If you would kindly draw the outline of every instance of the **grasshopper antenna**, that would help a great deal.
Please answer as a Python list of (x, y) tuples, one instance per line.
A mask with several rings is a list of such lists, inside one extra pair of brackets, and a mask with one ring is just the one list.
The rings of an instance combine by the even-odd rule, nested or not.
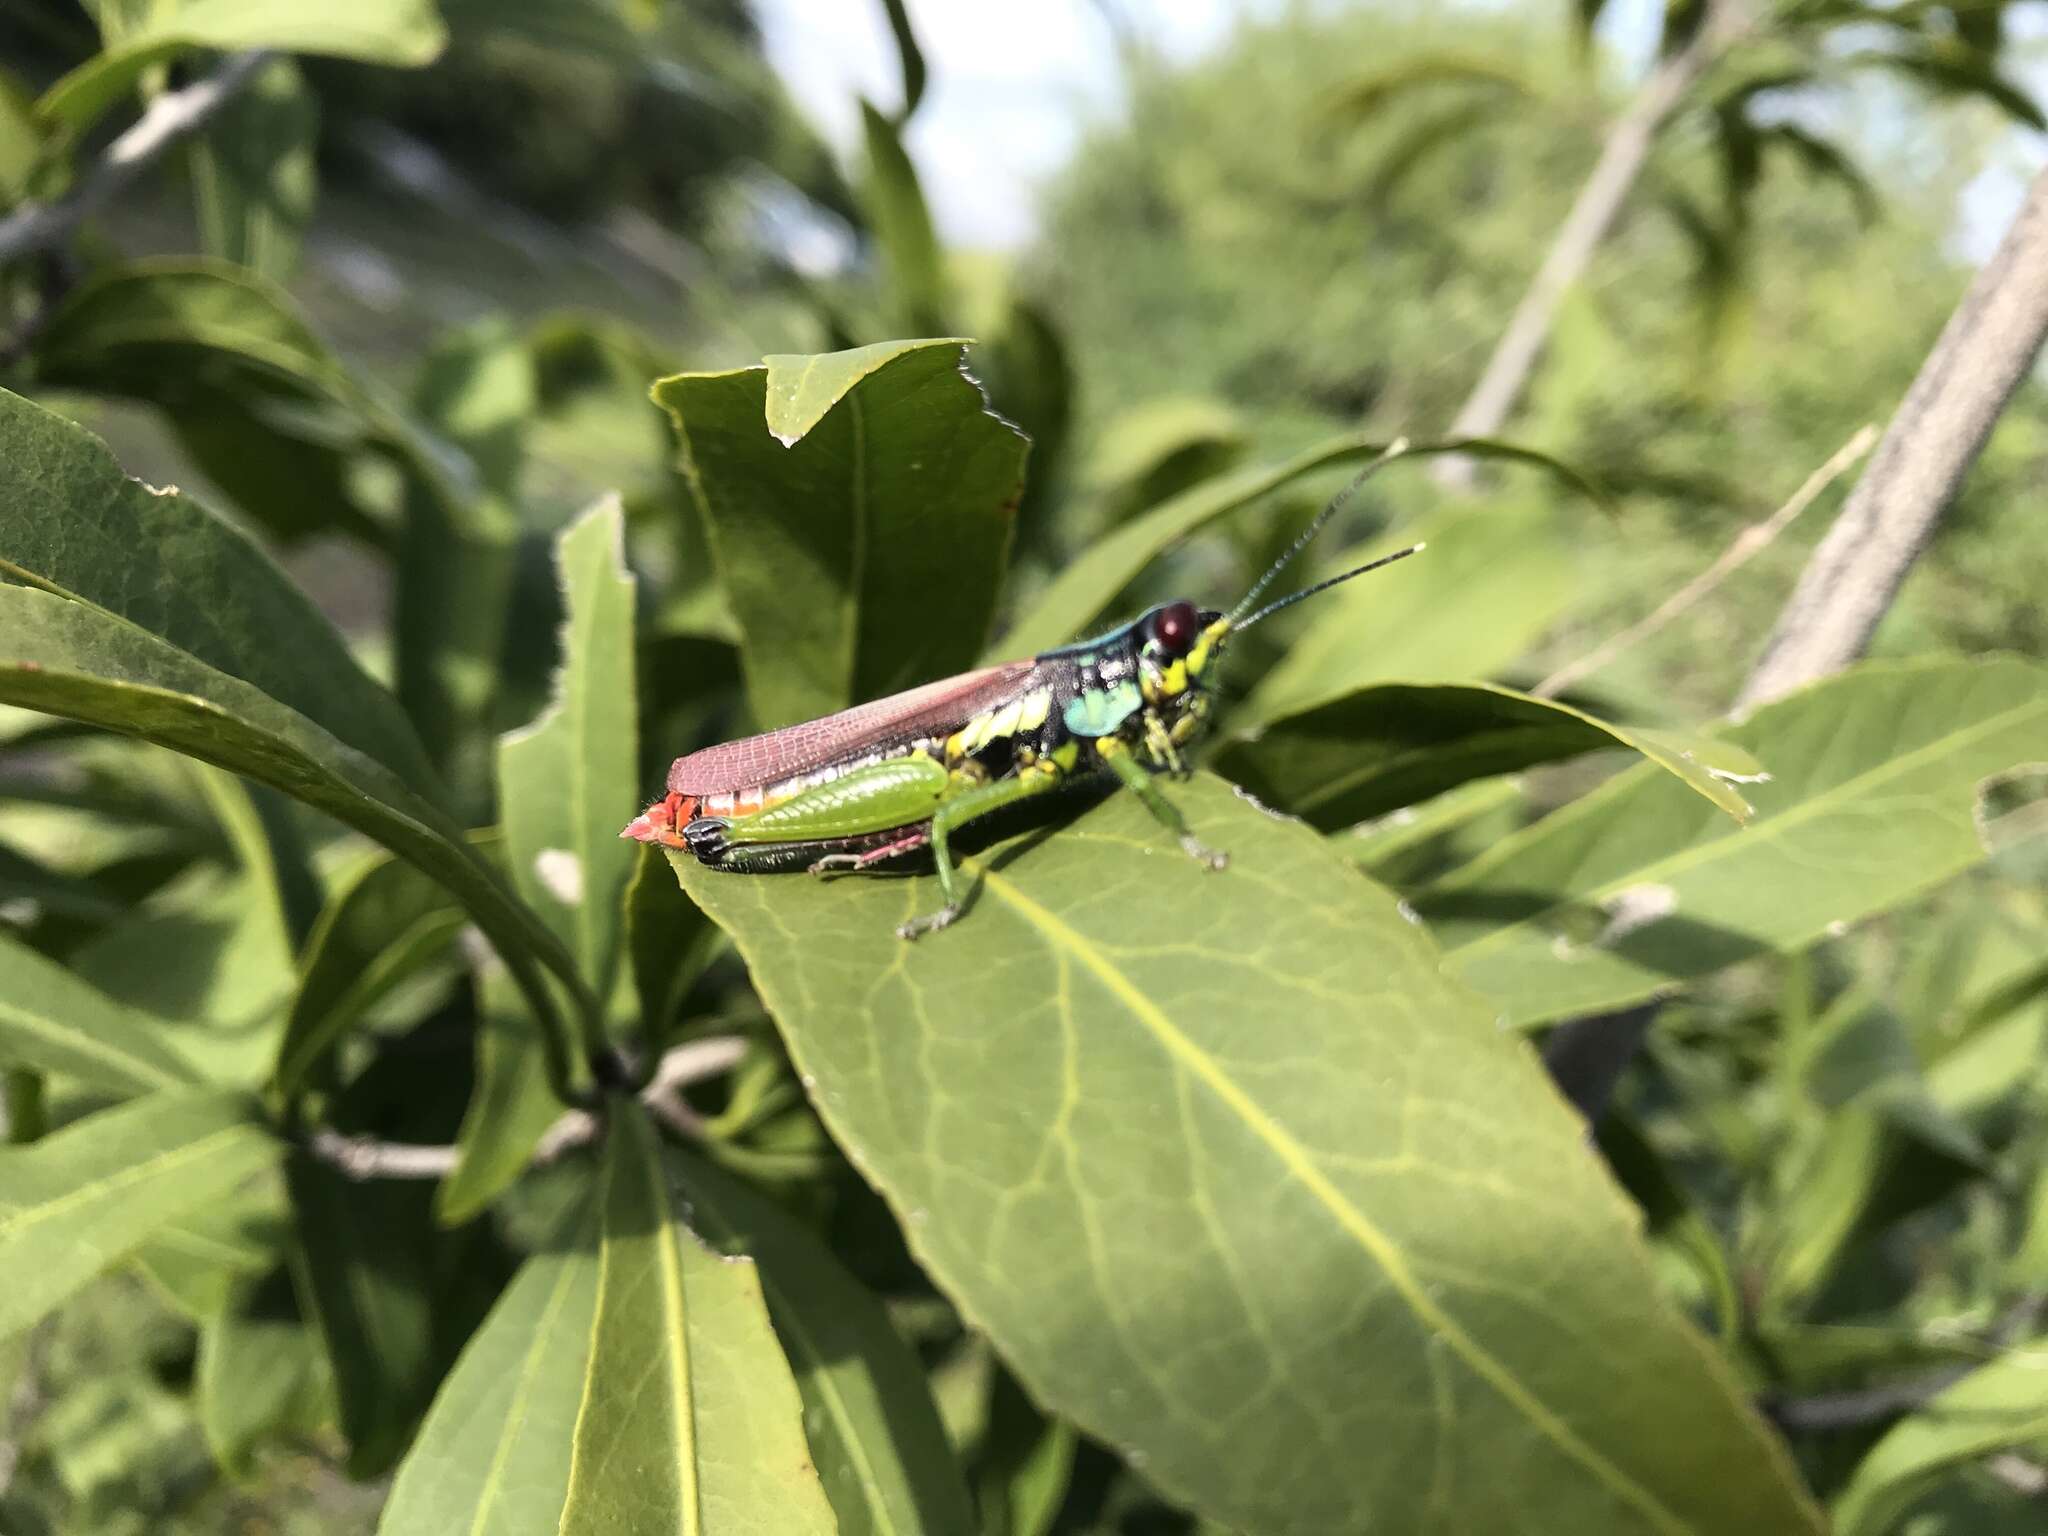
[(1418, 553), (1426, 548), (1426, 542), (1417, 544), (1379, 558), (1319, 582), (1265, 606), (1234, 626), (1239, 633), (1266, 618), (1305, 599), (1356, 577), (1384, 567)]
[[(1247, 627), (1242, 617), (1284, 569), (1307, 548), (1333, 516), (1344, 507), (1361, 486), (1381, 468), (1408, 449), (1408, 440), (1403, 436), (1392, 441), (1360, 470), (1345, 487), (1336, 494), (1288, 549), (1261, 575), (1226, 618), (1233, 630)], [(1306, 596), (1335, 582), (1325, 582), (1296, 596)], [(1282, 603), (1261, 611), (1259, 617), (1276, 610)], [(1361, 574), (1371, 566), (1348, 574)]]

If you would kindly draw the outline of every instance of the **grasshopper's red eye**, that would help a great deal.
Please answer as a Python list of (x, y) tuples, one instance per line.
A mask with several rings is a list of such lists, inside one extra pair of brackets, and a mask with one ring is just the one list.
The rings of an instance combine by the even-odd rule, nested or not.
[(1175, 658), (1184, 657), (1193, 647), (1200, 627), (1197, 613), (1192, 603), (1181, 601), (1162, 607), (1152, 618), (1151, 637), (1167, 655)]

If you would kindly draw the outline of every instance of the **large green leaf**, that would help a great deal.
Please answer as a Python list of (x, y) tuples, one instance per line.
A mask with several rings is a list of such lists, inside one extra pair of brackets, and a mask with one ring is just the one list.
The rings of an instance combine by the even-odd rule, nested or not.
[(126, 1095), (193, 1083), (198, 1075), (166, 1041), (167, 1023), (126, 1007), (81, 980), (73, 972), (14, 940), (0, 935), (0, 1066), (29, 1068), (70, 1077), (91, 1086)]
[(2048, 1370), (2048, 1338), (2038, 1338), (1966, 1376), (1898, 1423), (1868, 1452), (1833, 1505), (1837, 1536), (1885, 1536), (1919, 1493), (1945, 1471), (2010, 1447), (2037, 1444), (2048, 1437), (2048, 1393), (2043, 1386), (2044, 1370)]
[(464, 922), (464, 915), (443, 886), (410, 863), (375, 855), (346, 880), (322, 914), (307, 945), (274, 1076), (278, 1089), (288, 1097), (297, 1093), (333, 1044), (383, 996), (448, 946)]
[(895, 1330), (881, 1304), (844, 1270), (823, 1243), (768, 1200), (697, 1157), (671, 1151), (696, 1229), (715, 1245), (750, 1255), (756, 1262), (769, 1311), (802, 1395), (811, 1451), (837, 1518), (840, 1536), (942, 1536), (974, 1529), (966, 1487), (927, 1388), (923, 1367)]
[(626, 1531), (802, 1536), (835, 1531), (833, 1515), (804, 1440), (802, 1405), (768, 1318), (753, 1264), (714, 1256), (679, 1224), (653, 1129), (636, 1105), (621, 1104), (611, 1118), (601, 1191), (602, 1226), (597, 1297), (577, 1414), (560, 1536), (611, 1536)]
[[(1005, 559), (1027, 443), (988, 410), (977, 386), (961, 371), (962, 343), (942, 341), (810, 358), (776, 357), (764, 368), (666, 378), (653, 391), (677, 422), (684, 472), (709, 524), (714, 558), (741, 632), (743, 670), (753, 711), (765, 726), (809, 718), (959, 670), (971, 663), (984, 642)], [(840, 381), (821, 412), (805, 373)], [(769, 398), (805, 403), (770, 420)], [(773, 434), (803, 433), (785, 447)]]
[(1602, 721), (1576, 708), (1491, 685), (1385, 683), (1364, 687), (1327, 704), (1276, 720), (1251, 736), (1228, 741), (1217, 759), (1217, 769), (1267, 802), (1328, 831), (1419, 802), (1471, 780), (1618, 746), (1633, 749), (1689, 786), (1739, 822), (1749, 816), (1748, 804), (1727, 778), (1753, 779), (1760, 770), (1747, 753), (1706, 740), (1691, 741)]
[(1641, 765), (1494, 847), (1415, 897), (1415, 905), (1440, 936), (1451, 970), (1523, 1024), (1621, 1006), (1758, 953), (1798, 951), (1840, 926), (1900, 904), (1986, 857), (1973, 816), (1979, 783), (2018, 764), (2048, 759), (2048, 668), (2014, 659), (1869, 664), (1760, 710), (1726, 736), (1761, 759), (1773, 778), (1747, 788), (1757, 817), (1740, 830), (1653, 765)]
[[(553, 936), (466, 844), (458, 828), (382, 766), (267, 694), (104, 612), (39, 590), (0, 585), (0, 699), (106, 727), (165, 745), (264, 782), (373, 836), (448, 887), (475, 917), (544, 1017), (555, 1018), (554, 1005), (534, 962), (537, 955), (566, 980), (575, 978), (574, 965)], [(563, 1080), (573, 1069), (565, 1056), (555, 1063)]]
[(378, 1529), (381, 1536), (556, 1536), (570, 1474), (571, 1450), (597, 1308), (600, 1273), (593, 1220), (585, 1242), (540, 1252), (526, 1262), (467, 1346), (439, 1391), (411, 1451), (398, 1471)]
[(615, 497), (591, 509), (558, 537), (555, 557), (567, 605), (553, 703), (534, 724), (503, 739), (498, 750), (499, 797), (507, 860), (515, 886), (575, 956), (585, 983), (600, 997), (608, 995), (620, 963), (622, 898), (641, 850), (618, 832), (640, 803), (634, 655), (635, 581), (625, 566), (623, 513)]
[(960, 924), (907, 949), (892, 926), (937, 902), (932, 880), (739, 877), (677, 861), (689, 892), (732, 934), (833, 1135), (894, 1205), (925, 1268), (1008, 1357), (1036, 1398), (1132, 1456), (1166, 1492), (1247, 1533), (1499, 1528), (1708, 1533), (1815, 1527), (1784, 1456), (1742, 1403), (1733, 1377), (1660, 1297), (1628, 1207), (1589, 1154), (1580, 1124), (1492, 1010), (1444, 978), (1426, 936), (1310, 829), (1265, 815), (1210, 778), (1168, 788), (1203, 840), (1233, 855), (1220, 875), (1185, 860), (1130, 797), (1117, 797), (1054, 834), (968, 861), (975, 894)]
[(188, 496), (126, 478), (106, 446), (82, 427), (0, 389), (0, 572), (98, 608), (253, 686), (379, 763), (431, 800), (437, 792), (419, 743), (394, 700), (360, 668), (332, 626), (252, 540)]
[(156, 65), (190, 48), (265, 49), (336, 56), (389, 65), (422, 65), (435, 58), (447, 39), (432, 0), (350, 0), (341, 6), (322, 0), (154, 0), (146, 6), (104, 4), (95, 8), (103, 36), (103, 50), (52, 84), (37, 103), (39, 115), (75, 129), (89, 124)]
[(1314, 618), (1228, 722), (1239, 729), (1257, 727), (1389, 679), (1460, 681), (1496, 673), (1525, 652), (1579, 597), (1578, 569), (1565, 528), (1556, 512), (1541, 506), (1508, 504), (1483, 508), (1454, 507), (1347, 553), (1347, 560), (1367, 559), (1422, 540), (1429, 546), (1422, 555), (1303, 605)]
[(316, 1326), (333, 1379), (341, 1429), (350, 1444), (349, 1467), (357, 1476), (371, 1476), (388, 1468), (401, 1454), (434, 1389), (432, 1258), (425, 1190), (394, 1182), (355, 1182), (306, 1154), (292, 1156), (286, 1167), (296, 1231), (290, 1257), (298, 1308)]
[(29, 1325), (171, 1222), (203, 1209), (276, 1161), (278, 1146), (256, 1117), (255, 1104), (244, 1095), (192, 1090), (159, 1092), (94, 1114), (27, 1146), (0, 1149), (0, 1339)]
[(209, 125), (206, 134), (193, 147), (190, 160), (201, 242), (206, 251), (280, 282), (289, 277), (296, 263), (301, 236), (312, 215), (316, 184), (315, 150), (319, 125), (319, 104), (293, 60), (281, 57), (266, 64)]

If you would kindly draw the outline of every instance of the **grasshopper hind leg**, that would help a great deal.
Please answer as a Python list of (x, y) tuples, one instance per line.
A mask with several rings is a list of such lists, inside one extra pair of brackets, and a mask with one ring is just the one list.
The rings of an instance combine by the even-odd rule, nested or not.
[(888, 840), (878, 846), (859, 851), (841, 851), (829, 853), (818, 858), (808, 866), (808, 871), (815, 875), (846, 871), (862, 871), (876, 864), (927, 846), (930, 841), (930, 828), (926, 825), (898, 834), (883, 834)]

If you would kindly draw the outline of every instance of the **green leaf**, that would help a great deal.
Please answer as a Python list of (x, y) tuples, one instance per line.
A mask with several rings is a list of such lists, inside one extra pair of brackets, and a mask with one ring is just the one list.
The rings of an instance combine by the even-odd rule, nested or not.
[(712, 1255), (677, 1222), (654, 1131), (637, 1106), (620, 1104), (610, 1123), (600, 1200), (603, 1224), (597, 1301), (576, 1423), (560, 1536), (612, 1536), (623, 1531), (729, 1532), (789, 1536), (835, 1531), (834, 1518), (804, 1440), (801, 1402), (773, 1333), (753, 1264)]
[(1380, 68), (1351, 81), (1333, 93), (1326, 111), (1334, 119), (1357, 121), (1375, 115), (1400, 98), (1424, 88), (1444, 86), (1474, 86), (1484, 88), (1489, 96), (1530, 94), (1530, 87), (1518, 72), (1483, 57), (1446, 52), (1428, 52)]
[(339, 6), (320, 0), (155, 0), (145, 7), (102, 7), (98, 13), (105, 44), (102, 51), (49, 86), (37, 104), (38, 115), (74, 129), (85, 127), (136, 84), (148, 69), (188, 49), (274, 49), (285, 52), (329, 55), (388, 65), (417, 66), (433, 60), (446, 44), (446, 33), (430, 0), (353, 0)]
[(1985, 857), (1973, 816), (1978, 783), (2019, 763), (2048, 759), (2048, 669), (2016, 659), (1941, 660), (1865, 665), (1759, 711), (1725, 735), (1766, 763), (1773, 778), (1748, 788), (1757, 818), (1740, 830), (1652, 764), (1640, 765), (1492, 848), (1413, 899), (1444, 945), (1451, 971), (1498, 1003), (1513, 1022), (1524, 1025), (1622, 1006), (1759, 953), (1798, 951), (1836, 928), (1905, 902)]
[(0, 1339), (16, 1333), (55, 1307), (171, 1222), (207, 1207), (277, 1159), (277, 1145), (255, 1116), (255, 1105), (244, 1095), (195, 1090), (159, 1092), (89, 1116), (29, 1145), (0, 1149)]
[(265, 65), (216, 116), (191, 152), (192, 179), (202, 247), (208, 252), (282, 283), (296, 266), (301, 237), (311, 217), (316, 193), (315, 149), (319, 123), (319, 105), (292, 59), (278, 58)]
[(498, 734), (525, 719), (510, 663), (521, 528), (517, 500), (528, 425), (537, 405), (535, 363), (523, 340), (504, 321), (486, 320), (443, 337), (428, 356), (413, 394), (413, 409), (440, 434), (452, 457), (445, 468), (420, 455), (410, 458), (395, 592), (396, 691), (471, 822), (487, 820)]
[(680, 889), (658, 847), (645, 845), (625, 898), (626, 939), (643, 1034), (650, 1053), (664, 1049), (685, 993), (716, 954), (723, 938)]
[(101, 268), (69, 294), (36, 340), (38, 376), (46, 383), (123, 396), (156, 406), (192, 461), (251, 519), (287, 543), (327, 529), (347, 533), (380, 548), (390, 543), (390, 531), (350, 484), (351, 459), (368, 449), (377, 448), (403, 463), (417, 463), (429, 450), (416, 433), (358, 384), (275, 284), (248, 270), (206, 257), (156, 258)]
[(898, 125), (864, 99), (860, 102), (866, 162), (859, 190), (862, 211), (879, 252), (888, 309), (899, 332), (908, 335), (944, 333), (950, 305), (945, 276), (944, 258), (915, 168), (902, 144)]
[(295, 1096), (345, 1032), (390, 990), (447, 948), (465, 919), (445, 888), (417, 867), (384, 855), (374, 855), (345, 880), (320, 916), (301, 962), (301, 977), (277, 1056), (274, 1083), (286, 1099)]
[(883, 0), (887, 18), (898, 52), (903, 88), (904, 103), (896, 119), (899, 124), (906, 123), (919, 107), (925, 89), (927, 72), (925, 61), (903, 0)]
[[(777, 357), (766, 368), (674, 376), (655, 385), (655, 398), (673, 414), (681, 442), (683, 470), (710, 526), (714, 559), (741, 632), (742, 666), (753, 711), (764, 726), (810, 718), (963, 669), (980, 653), (1001, 577), (1027, 443), (988, 411), (979, 390), (961, 370), (961, 342), (916, 343), (885, 357), (870, 350), (809, 359)], [(772, 433), (801, 430), (802, 437), (784, 448)], [(767, 417), (770, 389), (782, 403)]]
[(1744, 1405), (1733, 1377), (1659, 1296), (1629, 1208), (1585, 1149), (1583, 1127), (1488, 1008), (1445, 979), (1426, 936), (1309, 829), (1262, 814), (1211, 778), (1167, 788), (1202, 840), (1233, 855), (1220, 875), (1185, 860), (1129, 796), (1117, 796), (1061, 830), (966, 861), (974, 895), (960, 924), (906, 949), (892, 925), (936, 903), (933, 880), (738, 878), (677, 860), (685, 887), (733, 937), (837, 1141), (891, 1201), (924, 1268), (1004, 1353), (1036, 1399), (1142, 1463), (1163, 1492), (1245, 1532), (1491, 1528), (1498, 1521), (1502, 1447), (1512, 1446), (1517, 1517), (1530, 1527), (1703, 1533), (1816, 1528), (1788, 1462)]
[(1314, 617), (1228, 722), (1242, 732), (1309, 709), (1384, 680), (1459, 681), (1497, 673), (1523, 654), (1580, 596), (1579, 567), (1561, 519), (1543, 507), (1506, 504), (1478, 509), (1457, 506), (1344, 554), (1350, 564), (1423, 540), (1429, 546), (1420, 556), (1303, 605)]
[(232, 1473), (244, 1476), (251, 1470), (255, 1448), (265, 1439), (286, 1434), (310, 1438), (331, 1415), (330, 1387), (317, 1341), (300, 1315), (288, 1270), (280, 1267), (236, 1288), (228, 1306), (201, 1330), (195, 1373), (195, 1400), (207, 1442), (217, 1460)]
[[(0, 699), (141, 737), (255, 778), (372, 836), (445, 885), (469, 910), (546, 1018), (555, 1018), (554, 1006), (534, 961), (537, 956), (565, 980), (575, 976), (573, 964), (552, 935), (465, 843), (458, 828), (384, 768), (265, 693), (100, 610), (32, 589), (0, 585)], [(575, 1069), (565, 1055), (555, 1062), (562, 1080)]]
[(995, 660), (1030, 656), (1080, 637), (1114, 600), (1158, 555), (1208, 524), (1323, 468), (1365, 458), (1382, 451), (1384, 445), (1355, 434), (1329, 440), (1277, 465), (1256, 466), (1194, 485), (1119, 527), (1095, 543), (1065, 567), (988, 652)]
[[(995, 659), (1029, 656), (1082, 636), (1122, 590), (1156, 557), (1205, 525), (1320, 469), (1382, 454), (1387, 445), (1354, 434), (1328, 440), (1278, 465), (1254, 467), (1200, 483), (1127, 522), (1068, 564), (988, 653)], [(1579, 492), (1600, 500), (1600, 491), (1567, 465), (1535, 451), (1487, 439), (1463, 439), (1407, 447), (1398, 458), (1419, 458), (1453, 453), (1518, 463), (1544, 469)], [(1432, 537), (1445, 538), (1463, 530), (1452, 520), (1438, 520), (1444, 524)], [(1462, 563), (1477, 563), (1477, 555), (1467, 554)], [(1485, 544), (1486, 534), (1464, 542)]]
[(1884, 1536), (1917, 1496), (1943, 1472), (2008, 1448), (2037, 1442), (2048, 1435), (2048, 1394), (2043, 1391), (2044, 1362), (2048, 1362), (2048, 1339), (2035, 1339), (1963, 1378), (1892, 1428), (1865, 1456), (1833, 1505), (1836, 1536)]
[(1121, 411), (1102, 426), (1101, 436), (1082, 474), (1087, 484), (1109, 498), (1112, 507), (1133, 510), (1165, 501), (1196, 484), (1232, 468), (1249, 443), (1248, 426), (1241, 413), (1227, 403), (1208, 396), (1175, 395), (1140, 402)]
[(623, 512), (615, 496), (591, 509), (563, 532), (556, 541), (556, 562), (567, 604), (552, 704), (533, 724), (502, 739), (498, 754), (499, 795), (506, 855), (515, 887), (575, 956), (586, 985), (600, 998), (608, 996), (618, 969), (622, 898), (641, 851), (618, 833), (639, 804), (634, 638), (635, 581), (625, 565)]
[(670, 1149), (667, 1160), (677, 1169), (696, 1231), (715, 1246), (754, 1258), (769, 1311), (803, 1399), (810, 1448), (843, 1536), (939, 1536), (972, 1530), (974, 1523), (966, 1489), (926, 1384), (923, 1368), (891, 1324), (886, 1312), (818, 1239), (770, 1201), (698, 1158)]
[(72, 971), (13, 940), (0, 935), (0, 1067), (27, 1068), (73, 1078), (86, 1085), (125, 1095), (194, 1083), (198, 1074), (164, 1039), (169, 1024), (117, 1003), (76, 976)]
[(135, 1251), (132, 1263), (177, 1307), (198, 1322), (216, 1317), (229, 1305), (236, 1288), (283, 1262), (291, 1218), (280, 1168), (271, 1167), (200, 1209), (164, 1226)]
[(353, 1476), (369, 1477), (389, 1468), (403, 1451), (435, 1387), (429, 1221), (424, 1190), (394, 1182), (354, 1182), (307, 1154), (295, 1154), (285, 1167), (297, 1231), (290, 1258), (298, 1306), (315, 1324), (333, 1377), (341, 1430), (351, 1446), (347, 1463)]
[(565, 1109), (548, 1080), (546, 1038), (543, 1027), (497, 957), (487, 952), (472, 957), (477, 1015), (475, 1086), (457, 1137), (458, 1161), (436, 1192), (436, 1216), (443, 1225), (455, 1226), (479, 1215), (525, 1171), (542, 1136)]
[(598, 1301), (600, 1269), (592, 1220), (587, 1241), (537, 1253), (525, 1263), (472, 1338), (438, 1393), (410, 1453), (400, 1467), (378, 1528), (380, 1536), (555, 1536), (570, 1477), (571, 1448)]
[(80, 426), (0, 389), (0, 573), (93, 606), (250, 685), (379, 763), (430, 799), (436, 783), (415, 736), (392, 698), (362, 671), (333, 627), (252, 540), (187, 495), (155, 489), (123, 475), (107, 447)]
[(1748, 818), (1749, 805), (1724, 776), (1753, 779), (1760, 770), (1739, 748), (1717, 759), (1712, 742), (1682, 742), (1651, 731), (1610, 724), (1570, 706), (1490, 685), (1386, 683), (1364, 687), (1329, 703), (1278, 719), (1251, 736), (1228, 741), (1215, 763), (1219, 771), (1274, 806), (1329, 831), (1415, 803), (1469, 781), (1618, 746), (1639, 752), (1740, 822)]

